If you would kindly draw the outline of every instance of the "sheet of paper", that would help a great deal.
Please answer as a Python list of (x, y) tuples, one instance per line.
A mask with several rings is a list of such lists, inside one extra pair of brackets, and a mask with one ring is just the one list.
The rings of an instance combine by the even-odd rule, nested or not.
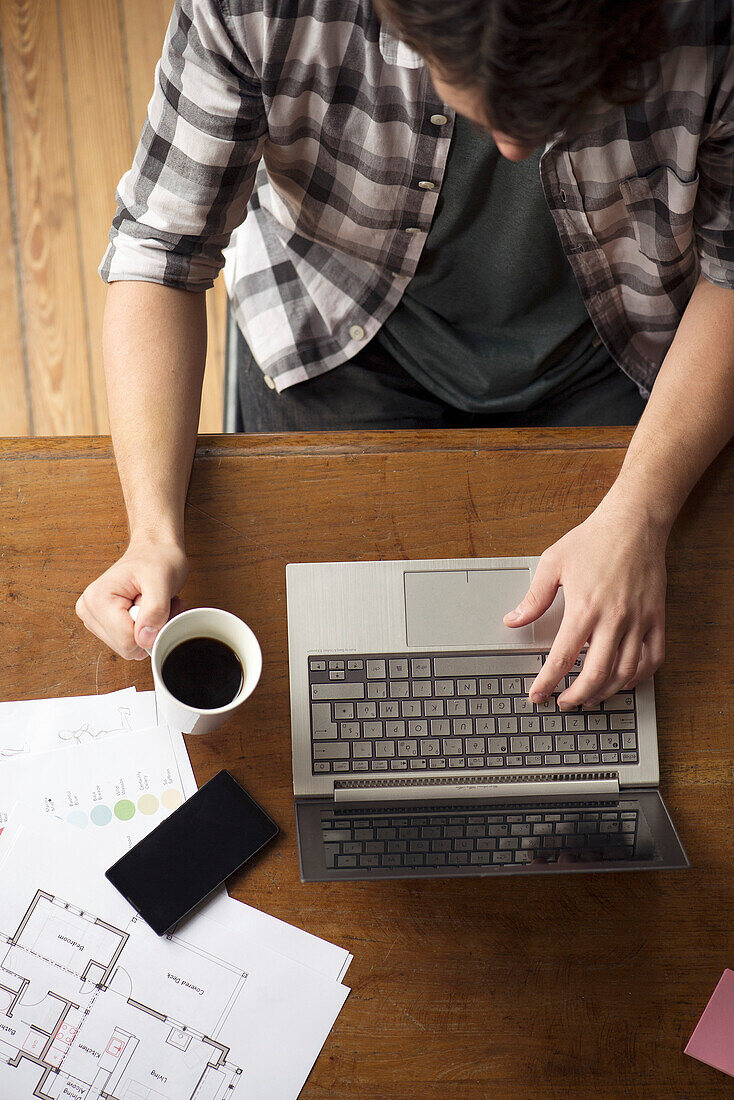
[(246, 904), (231, 898), (223, 891), (206, 902), (199, 911), (212, 920), (228, 928), (244, 932), (269, 948), (338, 982), (342, 981), (353, 957), (348, 951)]
[(685, 1053), (698, 1060), (733, 1077), (734, 1077), (734, 971), (726, 969), (719, 981), (685, 1049)]
[(101, 876), (91, 876), (69, 839), (74, 831), (57, 823), (58, 837), (51, 837), (47, 821), (40, 831), (11, 824), (3, 840), (2, 880), (6, 887), (0, 896), (0, 1095), (22, 1100), (41, 1093), (53, 1100), (109, 1095), (174, 1100), (295, 1100), (348, 994), (348, 989), (264, 947), (257, 939), (198, 915), (171, 937), (156, 937)]
[(133, 687), (101, 695), (6, 702), (0, 702), (0, 763), (9, 758), (94, 743), (107, 736), (131, 730), (151, 727), (157, 724), (154, 692), (137, 692)]
[(197, 789), (182, 735), (164, 726), (107, 737), (68, 751), (31, 754), (4, 760), (0, 766), (0, 828), (6, 823), (11, 809), (16, 802), (63, 820), (90, 833), (104, 866), (109, 866)]

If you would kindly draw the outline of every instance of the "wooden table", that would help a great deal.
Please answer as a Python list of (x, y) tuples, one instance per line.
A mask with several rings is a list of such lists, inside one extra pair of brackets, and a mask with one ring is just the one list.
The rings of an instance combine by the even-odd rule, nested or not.
[[(192, 572), (184, 593), (187, 603), (227, 607), (252, 625), (265, 652), (262, 683), (236, 722), (188, 745), (199, 783), (223, 767), (230, 768), (282, 826), (278, 843), (250, 874), (232, 883), (237, 897), (350, 949), (355, 957), (347, 979), (353, 990), (303, 1092), (308, 1100), (590, 1100), (714, 1100), (734, 1094), (733, 1080), (684, 1056), (682, 1050), (724, 967), (734, 966), (733, 785), (734, 670), (732, 568), (734, 533), (734, 449), (728, 448), (710, 469), (679, 518), (669, 546), (668, 656), (656, 680), (662, 789), (693, 866), (684, 872), (302, 885), (299, 880), (291, 786), (286, 633), (285, 564), (290, 561), (537, 554), (590, 513), (614, 479), (629, 439), (629, 429), (558, 429), (542, 431), (383, 433), (201, 438), (189, 493), (187, 533)], [(74, 613), (75, 600), (86, 584), (123, 551), (127, 537), (121, 497), (108, 439), (8, 440), (0, 444), (0, 698), (13, 699), (152, 687), (148, 663), (125, 663), (84, 630)]]

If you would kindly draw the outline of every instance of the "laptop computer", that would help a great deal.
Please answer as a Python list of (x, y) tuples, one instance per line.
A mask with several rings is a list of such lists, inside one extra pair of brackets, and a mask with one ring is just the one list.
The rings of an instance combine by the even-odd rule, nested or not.
[(660, 794), (653, 680), (592, 707), (560, 712), (555, 699), (582, 668), (584, 654), (544, 704), (531, 704), (527, 691), (546, 658), (563, 615), (563, 592), (535, 623), (512, 630), (501, 618), (525, 596), (539, 559), (529, 557), (292, 564), (286, 569), (294, 790), (302, 881), (682, 868), (690, 865)]

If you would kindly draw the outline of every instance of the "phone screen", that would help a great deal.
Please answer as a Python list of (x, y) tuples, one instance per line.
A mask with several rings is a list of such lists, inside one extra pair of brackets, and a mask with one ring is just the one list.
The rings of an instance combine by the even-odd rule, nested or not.
[(105, 876), (124, 896), (151, 927), (161, 936), (169, 930), (278, 833), (278, 827), (227, 771), (223, 770), (202, 787), (107, 871)]

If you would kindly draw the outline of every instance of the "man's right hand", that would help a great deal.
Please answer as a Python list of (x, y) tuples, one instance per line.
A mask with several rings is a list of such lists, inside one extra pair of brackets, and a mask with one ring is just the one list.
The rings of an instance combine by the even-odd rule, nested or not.
[[(104, 573), (87, 587), (76, 603), (76, 613), (88, 629), (124, 659), (141, 660), (146, 658), (145, 648), (150, 649), (158, 632), (172, 616), (185, 608), (178, 595), (188, 575), (188, 565), (184, 549), (176, 543), (163, 543), (146, 540), (132, 540), (123, 556)], [(129, 609), (135, 601), (139, 603), (141, 609), (135, 624), (129, 614)]]

